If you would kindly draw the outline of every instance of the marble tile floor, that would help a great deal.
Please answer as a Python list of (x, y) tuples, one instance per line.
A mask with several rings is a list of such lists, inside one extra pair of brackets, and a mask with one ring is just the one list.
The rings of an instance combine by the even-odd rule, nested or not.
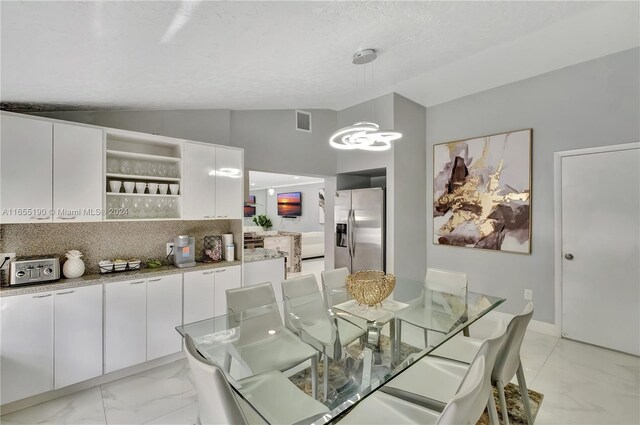
[[(528, 386), (544, 394), (544, 400), (535, 424), (549, 425), (580, 424), (584, 425), (621, 424), (627, 425), (640, 424), (640, 358), (634, 357), (568, 340), (564, 340), (534, 332), (528, 331), (523, 342), (522, 355)], [(195, 424), (197, 417), (196, 393), (190, 381), (187, 362), (182, 360), (161, 367), (2, 416), (0, 421), (3, 425), (26, 424), (105, 424), (114, 425), (137, 424), (161, 424), (184, 425)], [(482, 332), (473, 328), (472, 333), (477, 335)]]

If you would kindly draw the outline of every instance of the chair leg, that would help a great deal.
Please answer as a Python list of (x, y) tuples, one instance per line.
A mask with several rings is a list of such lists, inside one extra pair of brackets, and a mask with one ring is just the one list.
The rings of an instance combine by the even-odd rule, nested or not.
[(326, 401), (328, 396), (328, 379), (329, 373), (328, 375), (329, 365), (329, 359), (327, 355), (324, 356), (323, 383), (323, 396), (322, 401)]
[(504, 388), (504, 384), (499, 379), (496, 383), (499, 395), (503, 420), (504, 425), (509, 425), (508, 408), (507, 408), (505, 391)]
[(312, 363), (311, 367), (312, 395), (313, 399), (317, 399), (317, 387), (318, 373), (317, 369), (318, 363), (318, 355), (314, 355), (311, 359), (311, 363)]
[(427, 329), (423, 329), (424, 335), (424, 340), (425, 348), (428, 348), (428, 331)]
[(494, 398), (493, 393), (492, 391), (489, 397), (487, 406), (490, 422), (491, 425), (500, 425)]
[(529, 400), (528, 391), (527, 387), (524, 373), (521, 361), (517, 370), (517, 378), (523, 402), (526, 417), (528, 425), (532, 425), (534, 423)]

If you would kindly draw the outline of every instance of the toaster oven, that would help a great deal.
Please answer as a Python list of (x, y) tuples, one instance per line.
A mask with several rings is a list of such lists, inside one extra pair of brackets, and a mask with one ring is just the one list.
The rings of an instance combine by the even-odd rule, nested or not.
[(42, 256), (18, 257), (11, 263), (9, 281), (9, 286), (18, 285), (35, 284), (53, 281), (60, 279), (60, 266), (58, 257), (51, 255), (46, 255)]

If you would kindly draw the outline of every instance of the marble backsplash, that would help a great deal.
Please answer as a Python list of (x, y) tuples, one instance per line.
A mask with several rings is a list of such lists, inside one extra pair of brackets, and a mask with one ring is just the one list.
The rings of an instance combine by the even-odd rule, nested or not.
[(66, 259), (64, 255), (67, 250), (76, 249), (84, 254), (83, 259), (88, 273), (98, 273), (98, 261), (104, 259), (127, 258), (139, 258), (143, 260), (154, 258), (166, 259), (166, 243), (172, 241), (177, 235), (184, 234), (196, 237), (196, 260), (201, 260), (203, 256), (203, 236), (234, 233), (236, 259), (241, 259), (243, 250), (242, 235), (242, 220), (213, 220), (191, 221), (183, 220), (178, 221), (73, 223), (21, 224), (8, 224), (0, 225), (0, 252), (14, 253), (18, 256), (44, 255), (53, 254), (61, 257), (61, 266)]

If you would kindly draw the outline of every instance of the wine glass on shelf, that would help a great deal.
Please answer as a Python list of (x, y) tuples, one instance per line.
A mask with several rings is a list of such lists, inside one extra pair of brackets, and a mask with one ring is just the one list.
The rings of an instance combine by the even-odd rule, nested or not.
[(127, 159), (122, 159), (120, 162), (120, 172), (125, 175), (130, 175), (132, 171), (131, 161)]
[(178, 165), (175, 163), (171, 163), (173, 164), (169, 164), (168, 169), (168, 173), (169, 177), (173, 177), (174, 178), (178, 177)]
[(158, 166), (158, 175), (161, 177), (166, 177), (168, 174), (168, 164), (164, 163), (159, 163)]
[(133, 217), (136, 218), (141, 218), (143, 210), (142, 207), (142, 198), (138, 197), (136, 197), (132, 199), (131, 208), (131, 212)]
[(148, 172), (150, 176), (158, 176), (158, 163), (156, 162), (151, 162), (149, 163)]
[(121, 214), (119, 214), (120, 219), (121, 218), (129, 218), (132, 216), (131, 211), (131, 207), (132, 203), (131, 198), (127, 197), (122, 197), (120, 202)]
[(118, 208), (119, 208), (119, 202), (117, 197), (112, 196), (108, 196), (107, 199), (107, 218), (111, 219), (116, 218), (117, 218), (114, 211)]
[(109, 158), (107, 161), (107, 172), (110, 173), (119, 173), (120, 171), (120, 163), (118, 159), (114, 158)]
[(149, 218), (154, 218), (155, 215), (154, 200), (152, 197), (146, 197), (144, 200), (144, 205), (143, 207), (145, 216)]
[(145, 166), (144, 161), (135, 160), (133, 164), (133, 170), (134, 174), (139, 175), (144, 175), (145, 173), (144, 168), (145, 170)]

